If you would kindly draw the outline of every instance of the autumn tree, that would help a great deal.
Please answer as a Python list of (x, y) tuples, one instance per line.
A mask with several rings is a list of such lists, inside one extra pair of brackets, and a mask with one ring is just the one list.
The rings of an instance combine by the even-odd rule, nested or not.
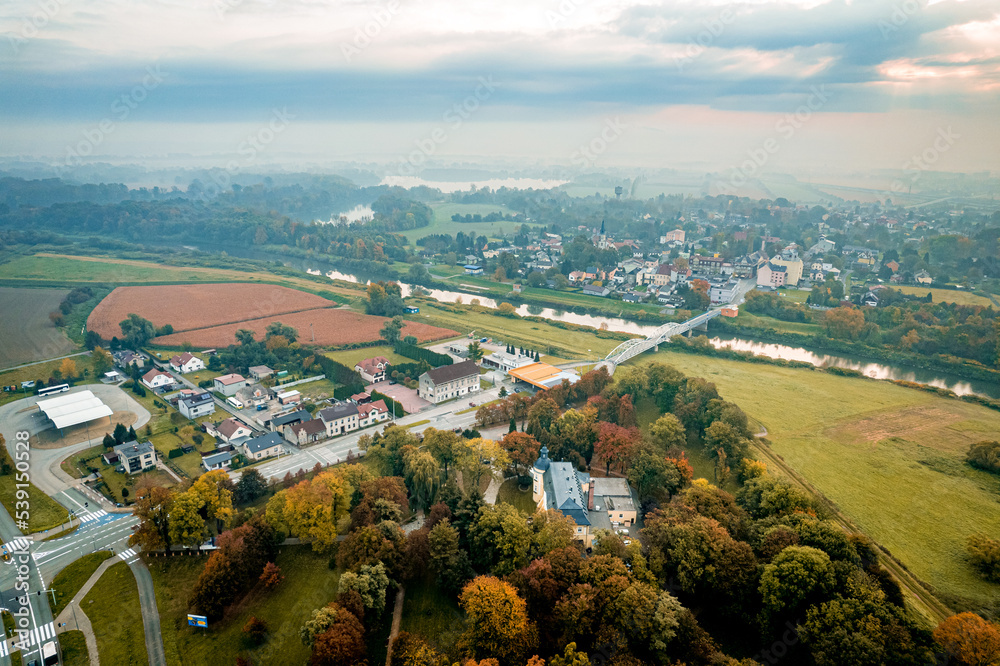
[(350, 504), (351, 487), (335, 470), (325, 470), (310, 480), (305, 480), (286, 490), (280, 491), (269, 500), (266, 510), (267, 520), (278, 529), (312, 543), (314, 550), (318, 552), (328, 551), (336, 541), (339, 522), (347, 517)]
[(356, 572), (350, 571), (343, 573), (340, 578), (338, 592), (342, 594), (349, 590), (354, 590), (360, 595), (365, 609), (373, 611), (377, 617), (385, 609), (386, 593), (390, 582), (384, 565), (380, 562), (374, 565), (362, 565)]
[(230, 524), (235, 514), (232, 501), (233, 493), (233, 485), (226, 470), (213, 470), (203, 474), (197, 479), (188, 492), (193, 492), (199, 497), (202, 503), (202, 515), (207, 521), (216, 520), (217, 531)]
[(950, 657), (963, 666), (993, 666), (1000, 663), (1000, 626), (992, 622), (988, 622), (972, 612), (964, 612), (947, 618), (933, 632), (934, 638)]
[(265, 566), (258, 580), (268, 589), (272, 589), (276, 587), (284, 580), (281, 570), (274, 562), (268, 562)]
[(462, 591), (459, 601), (468, 618), (468, 629), (462, 640), (474, 657), (494, 657), (505, 663), (518, 663), (535, 647), (537, 630), (529, 621), (525, 602), (510, 584), (491, 576), (480, 576), (471, 581)]
[(201, 512), (205, 502), (198, 493), (190, 489), (175, 496), (170, 507), (168, 541), (188, 547), (197, 547), (204, 541), (207, 534), (206, 523)]
[(434, 428), (427, 428), (423, 433), (423, 444), (431, 454), (444, 468), (446, 479), (451, 467), (459, 461), (464, 452), (465, 448), (460, 436), (451, 430), (438, 430)]
[(114, 361), (110, 352), (98, 346), (94, 348), (91, 354), (92, 365), (95, 377), (99, 378), (114, 367)]
[(686, 433), (683, 425), (677, 417), (671, 413), (667, 413), (658, 418), (650, 427), (649, 431), (652, 440), (661, 450), (666, 451), (675, 448), (682, 448), (686, 443)]
[(542, 442), (559, 415), (559, 406), (550, 398), (543, 398), (538, 400), (528, 409), (527, 416), (527, 423), (526, 432)]
[(265, 621), (260, 619), (252, 615), (244, 625), (242, 631), (245, 641), (249, 646), (254, 647), (261, 645), (265, 641), (268, 631), (268, 627)]
[(173, 493), (168, 489), (156, 486), (140, 489), (137, 493), (133, 513), (140, 521), (135, 530), (129, 537), (129, 546), (139, 546), (143, 551), (148, 552), (163, 550), (169, 550), (171, 545), (175, 542), (171, 536), (170, 516), (174, 499)]
[(507, 453), (516, 473), (527, 476), (532, 466), (539, 456), (540, 444), (534, 437), (528, 434), (514, 431), (507, 434), (501, 441), (501, 445)]
[(524, 517), (512, 504), (500, 503), (495, 505), (487, 505), (480, 508), (478, 515), (470, 530), (470, 540), (473, 562), (479, 570), (491, 571), (499, 575), (507, 574), (526, 565), (532, 542), (532, 533)]
[(488, 473), (493, 474), (500, 473), (511, 464), (508, 454), (499, 443), (493, 440), (480, 437), (476, 437), (465, 441), (467, 452), (463, 457), (462, 463), (464, 468), (463, 472), (472, 482), (474, 487), (478, 487), (483, 476)]
[(364, 661), (366, 650), (364, 635), (364, 628), (359, 619), (346, 610), (338, 608), (336, 614), (322, 632), (316, 634), (312, 641), (312, 650), (310, 661), (311, 666), (353, 666)]
[(860, 309), (852, 307), (838, 307), (825, 311), (823, 321), (828, 335), (833, 338), (852, 340), (857, 338), (865, 325), (864, 313)]
[(625, 468), (635, 453), (640, 439), (640, 434), (637, 428), (627, 428), (610, 423), (601, 423), (598, 428), (598, 436), (595, 446), (595, 457), (606, 465), (606, 474), (609, 475), (612, 464), (620, 470)]
[(440, 481), (439, 464), (430, 451), (409, 448), (403, 455), (404, 467), (404, 479), (416, 506), (423, 508), (430, 506), (437, 494)]

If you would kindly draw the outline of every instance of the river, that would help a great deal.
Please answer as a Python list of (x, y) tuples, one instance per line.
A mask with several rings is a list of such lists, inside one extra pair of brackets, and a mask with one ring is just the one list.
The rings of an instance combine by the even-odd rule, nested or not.
[[(737, 338), (713, 336), (710, 341), (716, 348), (728, 348), (774, 358), (807, 362), (820, 367), (832, 366), (856, 370), (872, 378), (909, 381), (949, 389), (959, 395), (976, 394), (1000, 400), (1000, 386), (990, 382), (968, 380), (956, 375), (896, 364), (878, 363), (847, 355), (834, 355), (811, 351), (804, 348)], [(522, 316), (536, 316), (541, 318), (645, 336), (656, 330), (657, 326), (641, 324), (623, 319), (582, 314), (532, 305), (522, 305), (515, 310)], [(332, 279), (358, 284), (368, 282), (363, 278), (338, 271), (328, 262), (291, 257), (277, 257), (271, 254), (238, 248), (227, 248), (230, 254), (249, 258), (272, 260), (278, 259), (287, 265), (316, 275), (323, 274)], [(467, 293), (418, 287), (426, 296), (445, 303), (471, 303), (475, 298), (483, 307), (496, 308), (498, 304), (494, 299)], [(403, 297), (413, 294), (413, 286), (400, 282)], [(459, 275), (457, 284), (471, 291), (476, 289), (476, 285), (463, 285)]]

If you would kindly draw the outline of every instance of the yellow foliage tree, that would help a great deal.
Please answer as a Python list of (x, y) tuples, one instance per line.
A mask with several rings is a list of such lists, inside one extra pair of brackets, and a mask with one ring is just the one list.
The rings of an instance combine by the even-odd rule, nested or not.
[(508, 583), (492, 576), (479, 576), (466, 585), (460, 597), (460, 605), (468, 615), (468, 629), (462, 640), (474, 656), (498, 658), (502, 663), (518, 663), (533, 649), (537, 641), (537, 631), (529, 621), (525, 601), (519, 597), (515, 588)]
[(77, 366), (75, 361), (70, 358), (65, 358), (60, 365), (60, 371), (64, 379), (69, 379), (77, 376)]
[(289, 489), (278, 493), (269, 501), (266, 511), (267, 520), (277, 528), (312, 544), (315, 551), (322, 552), (330, 549), (336, 541), (339, 522), (349, 515), (352, 487), (340, 473), (328, 470), (309, 480), (303, 481)]

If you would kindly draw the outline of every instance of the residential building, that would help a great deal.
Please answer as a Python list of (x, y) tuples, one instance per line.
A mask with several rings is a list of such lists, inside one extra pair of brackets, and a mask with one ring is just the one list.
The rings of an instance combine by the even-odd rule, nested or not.
[(483, 267), (477, 264), (468, 264), (464, 266), (466, 274), (475, 275), (479, 275), (483, 273)]
[(930, 285), (933, 281), (931, 275), (925, 270), (921, 270), (914, 275), (914, 278), (917, 283), (920, 284)]
[(359, 426), (363, 428), (388, 420), (390, 418), (389, 409), (384, 400), (380, 400), (358, 405)]
[(607, 297), (611, 292), (609, 288), (602, 286), (598, 286), (590, 284), (582, 286), (582, 294), (601, 297)]
[(495, 352), (482, 358), (481, 363), (483, 367), (489, 367), (498, 369), (506, 372), (533, 363), (534, 361), (533, 357), (528, 355), (522, 355), (519, 353), (510, 354), (506, 352)]
[(711, 285), (709, 294), (711, 303), (715, 304), (720, 303), (727, 303), (733, 300), (736, 294), (739, 284), (736, 282), (725, 282)]
[(721, 257), (716, 255), (711, 257), (698, 255), (692, 255), (689, 260), (689, 265), (692, 270), (697, 273), (710, 274), (721, 274), (723, 269), (723, 264), (727, 262)]
[(214, 427), (215, 433), (210, 433), (228, 443), (232, 440), (239, 437), (246, 437), (253, 434), (252, 429), (242, 422), (234, 418), (227, 418)]
[(184, 374), (201, 370), (204, 370), (206, 366), (202, 360), (188, 352), (184, 352), (171, 358), (169, 362), (172, 369), (176, 372)]
[(297, 390), (293, 389), (291, 390), (277, 393), (276, 398), (280, 405), (288, 406), (297, 405), (301, 403), (302, 399), (301, 393)]
[(422, 374), (419, 379), (418, 396), (433, 403), (440, 403), (450, 399), (480, 391), (479, 369), (474, 361), (464, 361), (456, 364), (442, 366), (428, 371)]
[(314, 419), (306, 421), (300, 422), (291, 425), (285, 426), (283, 431), (285, 439), (291, 443), (300, 446), (319, 441), (325, 438), (327, 431), (326, 427), (323, 421), (319, 419)]
[(640, 273), (640, 284), (651, 285), (658, 287), (670, 284), (672, 281), (671, 277), (674, 271), (672, 266), (668, 264), (660, 264), (654, 270), (648, 271), (644, 271)]
[(787, 267), (775, 265), (772, 261), (759, 268), (757, 275), (757, 286), (761, 287), (774, 288), (780, 287), (785, 285)]
[(319, 411), (318, 416), (325, 426), (327, 437), (333, 437), (359, 428), (359, 405), (348, 402), (341, 402)]
[(733, 266), (733, 276), (739, 278), (748, 278), (755, 277), (759, 268), (767, 261), (765, 256), (758, 252), (755, 252), (744, 256), (737, 259)]
[(588, 509), (595, 511), (606, 511), (613, 526), (634, 526), (637, 515), (635, 500), (627, 481), (622, 478), (599, 478), (592, 478), (588, 500)]
[(280, 434), (273, 432), (250, 439), (243, 443), (242, 447), (245, 455), (248, 459), (254, 461), (263, 459), (281, 454), (283, 450), (282, 439)]
[(229, 469), (233, 456), (232, 451), (216, 451), (203, 456), (202, 459), (202, 466), (207, 471), (211, 471), (223, 469)]
[(685, 243), (685, 231), (681, 229), (676, 229), (661, 236), (659, 240), (660, 244), (677, 243)]
[(257, 405), (264, 404), (274, 397), (274, 392), (270, 389), (260, 384), (252, 384), (241, 389), (237, 392), (235, 397), (246, 406), (251, 406), (256, 407)]
[(784, 284), (790, 286), (797, 286), (802, 277), (803, 271), (803, 262), (797, 256), (791, 259), (785, 258), (774, 258), (769, 262), (775, 266), (784, 267), (786, 270)]
[(212, 395), (206, 391), (196, 392), (192, 392), (184, 394), (178, 399), (177, 406), (180, 413), (187, 418), (192, 420), (202, 416), (214, 413), (215, 409), (215, 403)]
[(156, 465), (155, 451), (151, 442), (147, 441), (141, 443), (137, 441), (130, 441), (114, 447), (114, 452), (117, 457), (117, 461), (124, 469), (126, 473), (131, 474), (139, 473)]
[(152, 389), (173, 385), (175, 379), (169, 374), (155, 369), (153, 369), (144, 374), (141, 380), (143, 384)]
[(113, 356), (115, 361), (120, 367), (127, 368), (131, 366), (135, 366), (141, 368), (145, 366), (145, 361), (144, 357), (132, 351), (126, 350), (120, 350), (122, 351), (115, 352)]
[(365, 359), (356, 364), (355, 369), (368, 384), (375, 383), (386, 380), (390, 362), (385, 357), (377, 356), (377, 357)]
[(214, 378), (214, 389), (226, 396), (233, 396), (241, 389), (247, 386), (248, 382), (243, 376), (233, 373)]
[(307, 410), (301, 409), (295, 411), (271, 417), (265, 420), (264, 425), (268, 426), (274, 431), (280, 431), (284, 426), (311, 419), (310, 413)]
[(248, 370), (251, 377), (258, 382), (270, 376), (274, 373), (274, 370), (265, 365), (251, 366)]

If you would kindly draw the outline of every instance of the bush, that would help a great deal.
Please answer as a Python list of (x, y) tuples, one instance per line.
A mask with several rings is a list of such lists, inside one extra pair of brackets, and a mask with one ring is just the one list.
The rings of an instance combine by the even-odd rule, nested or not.
[(262, 644), (266, 638), (268, 628), (266, 622), (260, 619), (255, 616), (251, 616), (243, 628), (243, 632), (245, 640), (250, 646), (257, 646)]
[(996, 441), (988, 441), (984, 440), (976, 443), (971, 446), (967, 454), (966, 459), (969, 464), (975, 468), (994, 473), (1000, 473), (1000, 442)]
[(453, 364), (452, 358), (446, 354), (442, 354), (410, 344), (402, 342), (398, 342), (394, 345), (394, 349), (397, 354), (419, 361), (425, 361), (434, 367)]
[(168, 459), (173, 459), (182, 456), (184, 452), (180, 447), (172, 449), (168, 452)]
[(967, 539), (967, 550), (972, 564), (985, 578), (991, 581), (1000, 583), (1000, 541), (990, 538), (984, 534), (974, 534)]

